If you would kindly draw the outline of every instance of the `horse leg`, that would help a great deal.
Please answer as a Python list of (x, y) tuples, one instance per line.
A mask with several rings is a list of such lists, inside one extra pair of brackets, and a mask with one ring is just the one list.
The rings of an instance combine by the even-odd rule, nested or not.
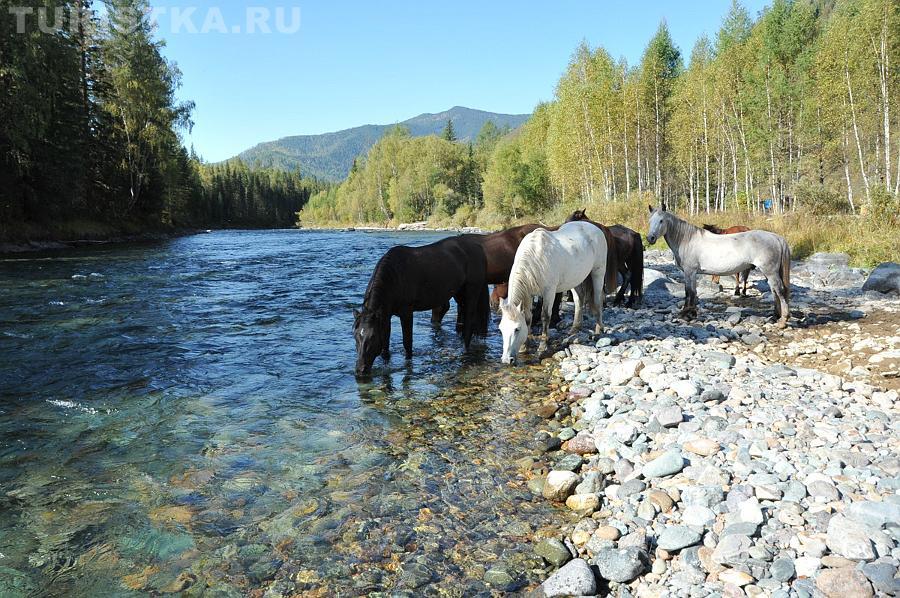
[(719, 292), (724, 292), (724, 287), (721, 283), (720, 280), (720, 276), (716, 275), (712, 275), (711, 280), (713, 284), (718, 286)]
[(464, 293), (459, 293), (454, 298), (457, 304), (457, 318), (455, 326), (455, 330), (457, 334), (461, 334), (465, 327), (467, 316), (467, 298)]
[(464, 290), (464, 294), (465, 316), (463, 328), (463, 334), (464, 346), (468, 349), (478, 319), (479, 291), (483, 290), (482, 285), (468, 283)]
[(542, 330), (541, 337), (537, 351), (538, 355), (546, 351), (548, 347), (549, 331), (552, 313), (552, 308), (554, 301), (554, 295), (551, 288), (550, 292), (545, 292), (541, 313)]
[[(625, 294), (629, 286), (629, 273), (626, 267), (618, 272), (622, 275), (622, 284), (616, 294), (614, 302), (616, 306), (620, 305), (624, 299)], [(631, 302), (629, 301), (629, 307)]]
[(583, 313), (583, 303), (585, 298), (585, 294), (581, 289), (575, 288), (571, 290), (574, 304), (573, 322), (569, 333), (576, 333), (581, 328)]
[(443, 318), (449, 310), (450, 307), (449, 300), (439, 306), (432, 309), (431, 323), (435, 326), (440, 326)]
[(735, 281), (736, 286), (734, 292), (734, 296), (740, 296), (741, 280), (741, 273), (740, 272), (734, 275)]
[(749, 268), (742, 273), (743, 280), (743, 286), (742, 295), (745, 296), (747, 295), (747, 288), (749, 280), (749, 276), (753, 268)]
[(682, 316), (686, 319), (691, 319), (697, 315), (697, 304), (696, 281), (697, 275), (696, 271), (690, 270), (684, 270), (685, 290), (685, 302), (682, 311)]
[(390, 358), (390, 340), (391, 322), (389, 317), (383, 325), (383, 333), (384, 345), (382, 350), (381, 355), (384, 361), (388, 361)]
[(605, 272), (598, 268), (592, 271), (589, 281), (590, 284), (593, 284), (594, 291), (591, 307), (595, 319), (594, 334), (599, 334), (603, 332), (603, 310), (605, 295), (604, 293), (597, 294), (596, 290), (602, 287), (605, 276)]
[(786, 298), (786, 289), (781, 279), (779, 271), (776, 269), (772, 274), (767, 276), (768, 282), (773, 293), (774, 309), (778, 327), (783, 328), (787, 327), (787, 322), (789, 315), (789, 305)]
[(557, 293), (554, 298), (551, 314), (550, 325), (553, 329), (557, 327), (561, 319), (560, 313), (560, 309), (562, 300), (562, 293)]
[(412, 310), (404, 313), (400, 316), (404, 348), (407, 359), (411, 359), (413, 355), (412, 348), (413, 318)]

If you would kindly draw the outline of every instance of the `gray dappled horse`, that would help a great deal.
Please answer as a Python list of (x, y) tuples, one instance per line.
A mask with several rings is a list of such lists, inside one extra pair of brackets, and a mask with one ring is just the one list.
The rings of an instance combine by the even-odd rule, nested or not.
[(685, 302), (681, 313), (686, 319), (697, 315), (697, 300), (696, 283), (698, 274), (731, 275), (756, 267), (765, 276), (774, 295), (775, 314), (779, 327), (786, 327), (789, 316), (790, 278), (790, 250), (785, 238), (767, 231), (755, 230), (727, 235), (718, 235), (694, 226), (662, 208), (648, 207), (651, 215), (649, 224), (648, 241), (651, 245), (663, 236), (672, 251), (677, 265), (684, 272), (685, 290)]

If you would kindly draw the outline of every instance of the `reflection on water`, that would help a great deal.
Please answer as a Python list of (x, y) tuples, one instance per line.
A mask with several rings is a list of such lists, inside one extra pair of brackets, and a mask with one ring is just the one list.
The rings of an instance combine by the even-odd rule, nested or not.
[(463, 357), (451, 324), (433, 331), (425, 313), (417, 316), (412, 364), (401, 358), (398, 323), (393, 326), (394, 359), (365, 385), (353, 379), (352, 308), (358, 304), (375, 261), (392, 244), (431, 242), (438, 234), (270, 232), (215, 232), (148, 246), (111, 248), (0, 260), (0, 595), (119, 595), (176, 592), (192, 595), (241, 596), (254, 589), (286, 595), (307, 590), (319, 595), (351, 595), (390, 590), (467, 595), (491, 591), (483, 580), (486, 569), (503, 569), (514, 579), (508, 590), (539, 581), (543, 568), (531, 551), (529, 540), (566, 515), (531, 497), (514, 461), (528, 453), (535, 419), (528, 405), (547, 396), (544, 374), (538, 368), (500, 369), (497, 333)]

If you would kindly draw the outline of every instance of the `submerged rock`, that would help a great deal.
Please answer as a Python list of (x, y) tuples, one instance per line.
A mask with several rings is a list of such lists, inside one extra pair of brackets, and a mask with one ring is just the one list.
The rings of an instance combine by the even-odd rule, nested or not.
[(571, 559), (572, 556), (568, 548), (559, 540), (554, 538), (545, 539), (536, 544), (534, 549), (535, 553), (543, 558), (552, 565), (559, 567)]

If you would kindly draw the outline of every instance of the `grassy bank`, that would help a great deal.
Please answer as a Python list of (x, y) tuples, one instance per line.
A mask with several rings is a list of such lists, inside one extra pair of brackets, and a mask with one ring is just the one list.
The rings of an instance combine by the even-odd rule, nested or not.
[[(802, 259), (816, 252), (843, 252), (850, 255), (852, 265), (859, 267), (870, 267), (886, 261), (900, 262), (900, 220), (896, 214), (881, 214), (877, 216), (821, 215), (802, 210), (769, 215), (750, 212), (734, 211), (692, 215), (679, 210), (678, 215), (699, 226), (708, 223), (724, 227), (742, 224), (754, 229), (764, 229), (782, 235), (789, 241), (794, 259)], [(639, 232), (646, 239), (649, 214), (647, 208), (648, 201), (618, 201), (589, 203), (561, 203), (545, 213), (510, 220), (497, 217), (485, 210), (466, 213), (461, 218), (459, 212), (452, 218), (433, 218), (428, 221), (429, 227), (444, 228), (475, 226), (488, 230), (497, 230), (511, 225), (537, 221), (548, 224), (559, 224), (576, 209), (586, 208), (589, 217), (606, 224), (623, 224)], [(303, 222), (304, 227), (344, 228), (349, 226), (396, 227), (400, 222), (351, 223), (341, 221)], [(652, 248), (665, 249), (665, 240), (660, 240)]]

